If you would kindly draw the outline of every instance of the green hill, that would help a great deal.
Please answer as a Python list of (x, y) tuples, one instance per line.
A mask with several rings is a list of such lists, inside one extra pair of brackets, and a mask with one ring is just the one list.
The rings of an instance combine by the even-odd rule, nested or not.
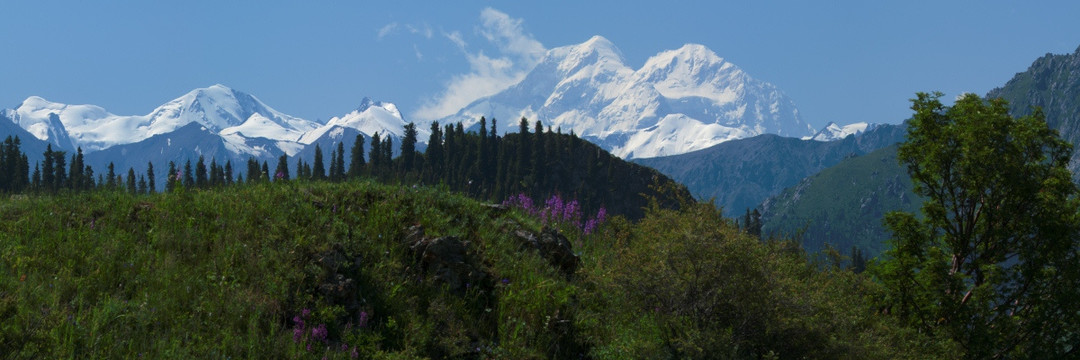
[[(564, 217), (552, 216), (554, 207), (524, 209), (491, 205), (428, 187), (391, 186), (356, 180), (339, 183), (279, 182), (146, 195), (99, 191), (42, 196), (19, 195), (0, 199), (0, 352), (6, 358), (396, 358), (614, 358), (922, 358), (941, 349), (934, 340), (898, 328), (889, 317), (880, 317), (866, 301), (878, 288), (864, 276), (808, 261), (796, 247), (783, 242), (762, 242), (743, 233), (709, 205), (685, 204), (680, 211), (651, 207), (636, 224), (617, 216), (606, 221), (563, 208)], [(601, 224), (585, 233), (576, 218)]]
[(892, 145), (863, 156), (847, 159), (832, 167), (809, 177), (762, 204), (762, 233), (797, 236), (808, 251), (813, 252), (823, 250), (826, 243), (839, 250), (846, 251), (854, 246), (873, 256), (886, 250), (887, 244), (884, 240), (891, 235), (881, 222), (887, 212), (897, 210), (917, 212), (923, 201), (911, 192), (911, 181), (906, 171), (897, 161), (896, 155), (897, 145)]

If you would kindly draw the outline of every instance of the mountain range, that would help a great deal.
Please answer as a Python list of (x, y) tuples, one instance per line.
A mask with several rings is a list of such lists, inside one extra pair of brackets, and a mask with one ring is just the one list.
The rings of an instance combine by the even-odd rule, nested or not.
[[(574, 133), (623, 158), (642, 158), (680, 154), (705, 148), (726, 141), (769, 133), (791, 137), (814, 136), (816, 131), (802, 119), (793, 101), (774, 85), (752, 78), (738, 67), (702, 45), (688, 44), (676, 50), (663, 51), (650, 58), (638, 69), (629, 68), (618, 48), (604, 37), (595, 36), (583, 43), (551, 49), (521, 81), (498, 93), (475, 101), (439, 122), (461, 122), (467, 127), (475, 124), (481, 116), (510, 119), (514, 125), (519, 117), (542, 121), (544, 125)], [(513, 125), (502, 127), (506, 131), (514, 131)]]

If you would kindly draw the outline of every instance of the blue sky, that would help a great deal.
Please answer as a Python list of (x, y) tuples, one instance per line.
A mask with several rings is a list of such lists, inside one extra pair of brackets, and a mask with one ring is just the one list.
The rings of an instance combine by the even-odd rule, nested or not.
[(775, 84), (794, 100), (805, 120), (818, 127), (831, 120), (842, 124), (861, 121), (898, 123), (909, 115), (907, 100), (917, 91), (972, 92), (983, 94), (1006, 81), (1045, 53), (1072, 53), (1080, 44), (1079, 1), (658, 1), (654, 2), (612, 1), (503, 2), (491, 1), (422, 2), (414, 1), (354, 2), (332, 1), (273, 2), (193, 0), (180, 2), (148, 1), (9, 1), (0, 5), (0, 47), (6, 50), (0, 63), (0, 107), (14, 107), (31, 94), (62, 103), (99, 105), (116, 114), (142, 114), (193, 89), (219, 83), (253, 94), (280, 111), (305, 118), (323, 120), (352, 111), (364, 96), (396, 103), (410, 121), (435, 117), (462, 103), (495, 90), (527, 71), (545, 49), (582, 42), (594, 35), (605, 36), (621, 50), (628, 65), (639, 68), (650, 55), (689, 43), (703, 44), (758, 79)]

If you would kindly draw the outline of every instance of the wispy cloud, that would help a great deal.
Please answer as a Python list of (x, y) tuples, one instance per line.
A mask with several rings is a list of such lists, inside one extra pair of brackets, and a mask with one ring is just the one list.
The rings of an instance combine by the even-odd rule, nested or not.
[(545, 47), (523, 28), (521, 19), (513, 18), (502, 12), (492, 8), (486, 8), (480, 12), (481, 23), (477, 29), (479, 35), (495, 46), (497, 54), (490, 56), (481, 51), (471, 51), (460, 33), (456, 30), (442, 35), (459, 47), (470, 65), (470, 72), (454, 76), (447, 82), (445, 89), (432, 99), (423, 104), (412, 116), (420, 120), (433, 120), (453, 114), (475, 100), (495, 94), (520, 81), (536, 64), (546, 52)]
[(403, 28), (406, 31), (411, 34), (418, 35), (430, 39), (434, 37), (434, 31), (429, 24), (425, 23), (417, 25), (413, 24), (400, 24), (397, 22), (392, 22), (380, 28), (376, 31), (378, 40), (381, 40)]
[(388, 35), (394, 32), (398, 28), (399, 24), (396, 22), (392, 22), (377, 30), (377, 40), (381, 40)]

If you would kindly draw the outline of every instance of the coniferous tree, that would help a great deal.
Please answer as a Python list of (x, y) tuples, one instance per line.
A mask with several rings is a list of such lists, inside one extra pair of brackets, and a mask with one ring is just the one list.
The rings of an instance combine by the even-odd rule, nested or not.
[(404, 136), (401, 145), (402, 170), (403, 174), (412, 171), (414, 163), (416, 150), (415, 152), (417, 137), (417, 131), (414, 123), (411, 122), (404, 127)]
[(182, 174), (183, 180), (183, 186), (186, 188), (193, 188), (195, 185), (195, 180), (190, 159), (188, 159), (185, 164), (184, 169)]
[(278, 163), (275, 170), (275, 181), (287, 181), (290, 179), (287, 161), (287, 155), (284, 154), (279, 157)]
[(313, 173), (312, 177), (316, 180), (325, 180), (326, 175), (321, 148), (318, 144), (316, 144), (313, 165)]
[(170, 161), (168, 165), (166, 186), (165, 190), (170, 193), (174, 191), (176, 183), (180, 180), (177, 177), (177, 171), (175, 163), (176, 162)]
[(387, 136), (382, 147), (383, 152), (381, 162), (384, 168), (389, 172), (393, 170), (392, 158), (392, 154), (393, 142), (391, 138)]
[(31, 186), (36, 190), (40, 190), (42, 182), (41, 172), (37, 163), (35, 165), (31, 179)]
[(372, 137), (372, 142), (368, 158), (369, 160), (369, 165), (372, 171), (371, 172), (372, 175), (377, 175), (381, 164), (382, 152), (382, 145), (379, 133), (377, 131)]
[(137, 185), (137, 193), (143, 195), (147, 194), (148, 192), (147, 186), (148, 186), (145, 178), (143, 175), (139, 175)]
[(331, 155), (329, 163), (328, 178), (331, 182), (337, 182), (337, 175), (338, 171), (337, 166), (338, 154), (336, 148), (332, 146), (331, 149)]
[(148, 181), (148, 193), (152, 193), (156, 192), (156, 183), (154, 171), (152, 162), (148, 162), (146, 177)]
[(302, 159), (298, 157), (297, 159), (296, 170), (297, 173), (296, 178), (298, 180), (305, 180), (308, 178), (307, 177), (304, 171), (304, 163)]
[(81, 147), (77, 147), (77, 153), (71, 158), (67, 187), (75, 191), (83, 190), (83, 183), (84, 185), (83, 174), (84, 167), (83, 160), (83, 155)]
[(345, 179), (345, 175), (344, 150), (344, 146), (343, 142), (338, 142), (337, 149), (338, 154), (335, 160), (336, 174), (335, 181), (341, 181)]
[(54, 153), (53, 160), (54, 162), (53, 169), (55, 173), (54, 178), (54, 183), (51, 187), (55, 190), (59, 190), (67, 186), (67, 179), (65, 167), (66, 167), (66, 156), (65, 152), (60, 151)]
[(95, 189), (94, 178), (94, 173), (90, 165), (86, 165), (83, 172), (83, 179), (84, 183), (83, 188), (88, 190)]
[(105, 186), (110, 190), (116, 189), (117, 185), (114, 180), (116, 176), (114, 163), (110, 162), (107, 167), (107, 171), (106, 178), (107, 176)]
[(357, 134), (353, 147), (351, 149), (351, 156), (348, 174), (348, 178), (356, 178), (360, 176), (365, 166), (364, 155), (363, 157), (364, 139), (363, 134)]
[(260, 173), (261, 177), (261, 181), (268, 182), (270, 177), (268, 164), (265, 160), (262, 164)]
[(208, 182), (210, 187), (216, 187), (221, 185), (223, 181), (222, 180), (223, 178), (222, 171), (216, 162), (216, 159), (212, 158), (210, 163), (209, 174)]
[(429, 135), (428, 146), (426, 150), (426, 161), (425, 165), (427, 168), (428, 176), (428, 180), (433, 182), (442, 174), (443, 154), (442, 132), (439, 123), (436, 121), (431, 124), (431, 134)]
[(528, 120), (524, 117), (522, 117), (519, 123), (519, 134), (517, 162), (514, 180), (518, 182), (523, 181), (531, 169), (529, 160), (532, 154), (530, 144), (530, 138), (528, 130), (529, 126)]
[(54, 154), (51, 144), (47, 144), (47, 147), (44, 153), (44, 158), (42, 168), (42, 188), (49, 191), (56, 190), (53, 188), (54, 180), (53, 160)]
[(133, 168), (129, 168), (129, 171), (127, 175), (127, 189), (130, 194), (137, 194), (137, 185), (135, 173)]
[(225, 183), (228, 185), (232, 185), (234, 181), (233, 180), (233, 169), (231, 164), (231, 160), (227, 160), (224, 169)]
[(204, 158), (201, 154), (196, 165), (195, 184), (197, 188), (204, 189), (209, 187), (207, 169), (205, 163)]
[(254, 157), (249, 157), (247, 164), (247, 182), (250, 183), (256, 182), (260, 179), (259, 172), (260, 172), (259, 165), (257, 161)]

